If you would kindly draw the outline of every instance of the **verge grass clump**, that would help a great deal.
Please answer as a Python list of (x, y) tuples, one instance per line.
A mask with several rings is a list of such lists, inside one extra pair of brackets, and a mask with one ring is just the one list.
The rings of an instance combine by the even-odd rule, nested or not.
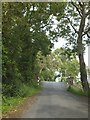
[(33, 96), (38, 93), (41, 89), (41, 86), (38, 86), (36, 87), (32, 85), (32, 86), (24, 84), (21, 84), (19, 90), (15, 92), (17, 93), (14, 95), (17, 95), (12, 97), (8, 96), (10, 97), (6, 96), (8, 97), (4, 96), (3, 95), (2, 104), (2, 112), (3, 114), (7, 113), (11, 110), (16, 106), (21, 103), (27, 98), (31, 96)]
[(81, 96), (85, 96), (90, 97), (90, 91), (86, 92), (82, 90), (84, 89), (81, 89), (76, 86), (70, 86), (72, 87), (68, 87), (67, 91), (68, 91), (77, 95)]
[(25, 100), (20, 97), (5, 97), (5, 99), (4, 97), (5, 101), (2, 101), (2, 113), (4, 114), (10, 111), (11, 110), (17, 105), (21, 102), (23, 102), (23, 100)]

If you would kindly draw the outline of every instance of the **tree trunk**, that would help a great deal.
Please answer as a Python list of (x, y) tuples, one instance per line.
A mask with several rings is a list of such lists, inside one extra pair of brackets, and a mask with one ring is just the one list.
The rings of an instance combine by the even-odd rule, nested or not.
[(89, 85), (87, 79), (87, 75), (86, 68), (84, 60), (83, 54), (79, 54), (79, 58), (80, 66), (80, 70), (81, 80), (82, 86), (84, 91), (88, 91), (89, 87)]
[(84, 91), (88, 91), (89, 87), (88, 80), (87, 82), (87, 77), (86, 66), (84, 60), (84, 51), (82, 41), (82, 36), (84, 29), (85, 25), (85, 21), (86, 15), (85, 17), (85, 12), (83, 9), (83, 13), (81, 18), (79, 30), (78, 35), (77, 41), (77, 45), (78, 49), (77, 47), (78, 51), (77, 50), (79, 59), (80, 66), (80, 70), (81, 80), (82, 86)]

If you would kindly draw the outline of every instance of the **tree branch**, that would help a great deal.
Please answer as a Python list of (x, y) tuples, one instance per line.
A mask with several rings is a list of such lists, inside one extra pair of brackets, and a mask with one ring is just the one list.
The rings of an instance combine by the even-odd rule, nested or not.
[(48, 23), (43, 26), (40, 27), (43, 28), (44, 28), (48, 26), (48, 25), (52, 25), (50, 23), (52, 20), (53, 16), (49, 19)]
[(81, 12), (77, 6), (77, 5), (74, 4), (74, 2), (71, 2), (71, 3), (76, 9), (81, 17), (82, 17), (82, 16)]
[(82, 14), (83, 14), (84, 6), (84, 2), (82, 3), (83, 2), (78, 2), (80, 7), (79, 9), (80, 9)]
[(90, 8), (86, 14), (86, 18), (89, 14), (90, 15)]
[(87, 37), (90, 38), (90, 36), (87, 32)]
[(83, 6), (81, 2), (80, 1), (79, 4), (82, 8)]
[(90, 28), (89, 26), (88, 30), (87, 30), (81, 35), (83, 36), (87, 34), (88, 34), (89, 30), (90, 32)]
[(78, 33), (78, 32), (75, 28), (72, 23), (68, 17), (66, 17), (68, 20), (75, 33), (79, 34)]

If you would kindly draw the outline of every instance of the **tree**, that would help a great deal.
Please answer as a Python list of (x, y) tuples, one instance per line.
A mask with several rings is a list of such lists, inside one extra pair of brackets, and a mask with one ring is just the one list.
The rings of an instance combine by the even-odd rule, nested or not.
[(66, 8), (65, 9), (65, 14), (63, 18), (62, 19), (58, 17), (57, 16), (57, 20), (60, 22), (58, 24), (58, 28), (60, 32), (58, 32), (57, 36), (63, 37), (68, 41), (67, 46), (67, 47), (71, 45), (72, 49), (73, 47), (73, 52), (76, 52), (78, 56), (79, 60), (80, 67), (80, 71), (82, 87), (83, 87), (84, 91), (88, 91), (89, 85), (87, 79), (87, 75), (86, 68), (84, 60), (84, 51), (86, 46), (89, 42), (89, 39), (86, 37), (90, 37), (89, 36), (88, 32), (89, 34), (90, 28), (88, 26), (87, 20), (89, 16), (90, 12), (90, 7), (89, 9), (90, 3), (90, 2), (85, 2), (77, 1), (73, 2), (68, 3)]
[(40, 51), (37, 55), (37, 61), (39, 68), (39, 72), (38, 76), (39, 76), (41, 80), (44, 80), (49, 81), (47, 80), (53, 81), (54, 73), (53, 65), (52, 60), (52, 55), (51, 54), (46, 56), (43, 56)]
[[(68, 50), (65, 48), (59, 48), (61, 49), (57, 49), (54, 51), (50, 53), (52, 54), (45, 56), (47, 57), (43, 56), (41, 56), (43, 55), (39, 52), (37, 56), (37, 60), (39, 67), (39, 74), (38, 74), (41, 79), (47, 80), (49, 79), (50, 81), (54, 81), (55, 79), (54, 80), (55, 76), (55, 72), (58, 71), (61, 75), (62, 73), (62, 77), (63, 77), (62, 79), (66, 77), (67, 77), (71, 74), (72, 77), (76, 80), (77, 75), (78, 77), (79, 69), (79, 64), (75, 57), (75, 55), (72, 51), (71, 53), (71, 49), (69, 50), (68, 48)], [(67, 50), (67, 54), (66, 52)]]
[[(45, 55), (49, 53), (50, 49), (51, 42), (50, 41), (46, 35), (47, 34), (43, 31), (42, 31), (41, 27), (42, 15), (44, 18), (43, 25), (45, 20), (45, 22), (46, 22), (49, 16), (49, 14), (47, 17), (46, 12), (48, 12), (44, 10), (47, 8), (43, 6), (43, 11), (44, 12), (40, 13), (40, 9), (42, 9), (42, 4), (30, 3), (24, 3), (26, 4), (20, 3), (3, 3), (3, 29), (2, 27), (3, 34), (2, 39), (3, 37), (3, 88), (3, 92), (8, 95), (9, 93), (12, 97), (14, 95), (14, 91), (18, 91), (19, 87), (19, 84), (22, 82), (32, 84), (32, 83), (35, 79), (36, 74), (35, 67), (36, 56), (38, 51), (43, 51), (41, 52)], [(5, 88), (6, 87), (7, 87), (7, 91), (5, 91)], [(37, 8), (37, 10), (34, 9)], [(31, 15), (31, 20), (30, 18)], [(31, 12), (30, 10), (31, 8)], [(38, 17), (37, 15), (38, 13)], [(46, 14), (46, 18), (45, 16)], [(5, 87), (4, 86), (5, 84)]]
[(60, 72), (61, 74), (62, 72), (62, 77), (63, 77), (67, 78), (70, 74), (76, 81), (76, 77), (78, 76), (79, 72), (79, 64), (77, 59), (76, 58), (76, 53), (73, 53), (73, 49), (65, 48), (59, 48), (61, 49), (56, 49), (54, 53), (55, 54), (57, 55), (58, 59), (56, 60), (60, 59), (59, 62), (60, 63), (62, 64), (58, 64), (59, 69), (58, 67), (58, 69)]
[[(90, 14), (90, 10), (89, 9), (87, 13), (86, 11), (86, 7), (90, 7), (88, 6), (90, 5), (87, 6), (87, 3), (81, 3), (80, 1), (79, 5), (81, 9), (79, 9), (80, 13), (78, 14), (81, 14), (81, 18), (80, 25), (78, 33), (77, 42), (77, 48), (80, 65), (80, 67), (81, 79), (83, 88), (86, 92), (87, 90), (88, 92), (89, 86), (87, 79), (86, 66), (85, 65), (83, 53), (83, 43), (82, 42), (83, 38), (83, 34), (87, 34), (89, 32), (84, 31), (85, 24), (85, 20), (88, 15)], [(74, 8), (77, 8), (75, 4), (72, 4), (76, 7)]]
[[(36, 82), (37, 84), (37, 78), (39, 70), (39, 66), (37, 63), (37, 56), (38, 52), (40, 52), (45, 56), (51, 52), (51, 49), (53, 45), (51, 41), (51, 40), (47, 34), (47, 28), (49, 31), (51, 19), (50, 20), (50, 16), (54, 13), (51, 12), (54, 12), (50, 10), (50, 3), (4, 3), (2, 4), (3, 12), (2, 10), (3, 16), (2, 20), (3, 22), (2, 29), (3, 35), (2, 33), (3, 45), (3, 65), (2, 63), (3, 69), (2, 68), (3, 74), (3, 91), (4, 95), (8, 95), (13, 96), (19, 91), (20, 85), (23, 81), (24, 84), (33, 84), (33, 82)], [(64, 4), (62, 3), (58, 7), (56, 3), (54, 6), (53, 2), (51, 5), (57, 8), (56, 10), (58, 11), (58, 9), (61, 5), (62, 6), (61, 11), (61, 15), (63, 14), (64, 10)]]
[(78, 3), (77, 4), (72, 2), (71, 4), (75, 7), (78, 12), (80, 17), (81, 17), (79, 28), (79, 30), (77, 32), (77, 51), (79, 59), (80, 66), (80, 70), (82, 85), (84, 90), (87, 91), (88, 91), (89, 85), (87, 79), (86, 66), (85, 67), (84, 57), (83, 52), (84, 54), (83, 47), (83, 35), (88, 34), (89, 29), (87, 27), (88, 31), (85, 31), (85, 22), (88, 15), (90, 14), (89, 3), (80, 2)]

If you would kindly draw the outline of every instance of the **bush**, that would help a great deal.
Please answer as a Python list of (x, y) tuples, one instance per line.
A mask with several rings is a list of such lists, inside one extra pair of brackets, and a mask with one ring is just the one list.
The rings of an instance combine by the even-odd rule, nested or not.
[(31, 96), (36, 93), (40, 90), (40, 87), (31, 86), (29, 85), (24, 84), (20, 85), (19, 91), (16, 93), (16, 95), (22, 97)]
[(41, 89), (41, 88), (39, 85), (36, 89), (35, 87), (24, 84), (21, 84), (18, 91), (14, 91), (16, 92), (13, 94), (17, 95), (13, 97), (8, 96), (10, 97), (3, 96), (2, 105), (2, 112), (5, 113), (11, 110), (17, 105), (21, 102), (25, 101), (23, 100), (25, 99), (29, 96), (32, 96), (39, 92)]

